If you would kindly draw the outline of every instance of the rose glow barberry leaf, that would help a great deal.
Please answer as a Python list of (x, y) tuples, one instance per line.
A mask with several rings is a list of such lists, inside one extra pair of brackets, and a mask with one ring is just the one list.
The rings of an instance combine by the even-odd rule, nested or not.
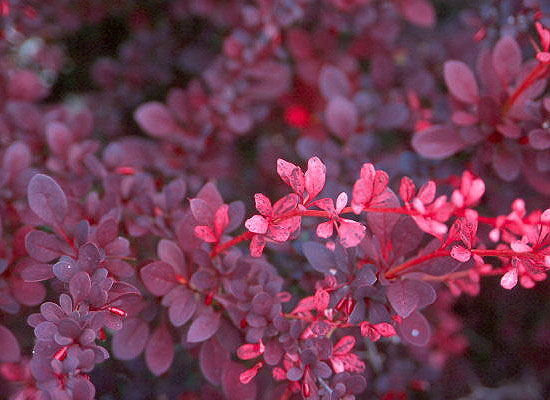
[(401, 11), (405, 17), (411, 22), (421, 27), (427, 28), (435, 26), (436, 21), (436, 17), (435, 10), (429, 0), (406, 0), (399, 2)]
[(149, 291), (156, 296), (162, 296), (169, 292), (177, 283), (174, 271), (170, 264), (160, 261), (148, 264), (140, 270), (140, 276), (143, 282)]
[(115, 334), (113, 340), (113, 353), (116, 358), (122, 360), (128, 360), (136, 358), (144, 350), (149, 338), (149, 326), (146, 322), (139, 318), (129, 318), (124, 321), (122, 329)]
[(301, 197), (303, 197), (305, 189), (305, 176), (302, 170), (297, 166), (282, 159), (277, 159), (277, 172), (283, 181), (293, 189), (293, 191)]
[(365, 237), (366, 227), (362, 224), (356, 221), (345, 219), (341, 219), (339, 224), (338, 233), (340, 242), (344, 248), (348, 248), (357, 246), (363, 239)]
[(472, 71), (466, 64), (460, 61), (453, 61), (445, 61), (443, 74), (447, 87), (452, 95), (460, 101), (471, 104), (475, 104), (479, 97), (479, 87)]
[(522, 58), (521, 50), (518, 44), (514, 38), (510, 36), (503, 36), (496, 44), (493, 50), (492, 56), (493, 58), (493, 65), (496, 71), (504, 85), (507, 85), (515, 79), (521, 68)]
[(20, 347), (18, 341), (13, 333), (9, 329), (2, 325), (0, 325), (0, 362), (10, 363), (14, 363), (19, 361), (20, 357)]
[(161, 324), (153, 333), (150, 337), (145, 350), (145, 358), (147, 365), (151, 372), (157, 376), (161, 375), (169, 369), (172, 363), (174, 355), (174, 345), (172, 337), (166, 325)]
[(220, 315), (212, 312), (208, 312), (201, 315), (195, 319), (191, 325), (187, 334), (187, 341), (191, 343), (196, 343), (205, 341), (212, 337), (217, 331), (220, 325)]
[(27, 191), (27, 197), (29, 206), (33, 212), (46, 222), (55, 226), (61, 223), (67, 214), (68, 206), (65, 194), (57, 182), (47, 175), (37, 174), (30, 180)]
[(305, 188), (307, 191), (309, 200), (315, 198), (323, 189), (325, 184), (326, 176), (326, 168), (319, 158), (313, 157), (308, 160), (308, 167), (305, 173)]
[(169, 317), (170, 321), (175, 327), (179, 327), (183, 325), (191, 319), (195, 312), (197, 307), (197, 303), (192, 293), (188, 291), (186, 291), (179, 296), (170, 304), (169, 311)]
[(25, 247), (30, 256), (36, 260), (42, 262), (50, 262), (57, 258), (61, 255), (61, 245), (58, 239), (53, 234), (49, 234), (41, 231), (33, 230), (26, 235), (25, 240)]
[(333, 253), (325, 246), (317, 242), (307, 242), (302, 244), (302, 250), (308, 261), (313, 268), (319, 272), (328, 273), (330, 268), (335, 268), (335, 263)]
[(407, 317), (417, 308), (419, 300), (419, 296), (414, 285), (410, 280), (399, 280), (390, 284), (387, 289), (387, 296), (390, 303), (397, 313), (403, 318)]
[(134, 114), (134, 118), (140, 127), (142, 129), (148, 134), (154, 137), (168, 137), (177, 133), (181, 130), (176, 123), (165, 105), (159, 102), (151, 102), (140, 105), (136, 110)]
[(505, 289), (510, 290), (514, 288), (517, 285), (518, 281), (518, 268), (514, 268), (509, 271), (505, 273), (502, 277), (500, 281), (500, 285)]
[(359, 118), (356, 106), (350, 101), (343, 97), (339, 96), (330, 100), (325, 111), (325, 117), (328, 128), (337, 136), (342, 139), (347, 139), (356, 131), (358, 124), (358, 118)]
[(415, 311), (406, 318), (402, 320), (401, 324), (398, 325), (400, 334), (403, 339), (409, 343), (416, 346), (424, 346), (428, 344), (431, 336), (431, 330), (428, 322), (424, 316), (419, 311)]
[(246, 384), (240, 382), (240, 376), (245, 370), (244, 366), (231, 361), (226, 364), (222, 374), (222, 387), (225, 397), (229, 400), (252, 400), (256, 399), (257, 393), (257, 387), (255, 381), (253, 380)]
[(319, 74), (319, 87), (321, 94), (325, 97), (326, 101), (339, 96), (346, 98), (351, 95), (351, 85), (346, 75), (342, 70), (331, 65), (324, 65)]
[(425, 157), (431, 159), (443, 159), (451, 156), (461, 150), (465, 147), (465, 143), (460, 135), (459, 136), (451, 126), (435, 125), (415, 133), (412, 139), (412, 145), (416, 152)]
[(230, 355), (226, 349), (218, 343), (218, 339), (212, 338), (202, 344), (199, 356), (199, 365), (206, 379), (213, 385), (220, 385), (221, 383), (222, 375), (227, 363), (230, 361)]

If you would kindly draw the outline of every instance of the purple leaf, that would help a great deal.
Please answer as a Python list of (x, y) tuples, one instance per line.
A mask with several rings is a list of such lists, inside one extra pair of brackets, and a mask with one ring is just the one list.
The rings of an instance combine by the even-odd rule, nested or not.
[(513, 181), (518, 177), (521, 171), (521, 162), (522, 158), (521, 153), (521, 149), (517, 146), (501, 144), (496, 146), (493, 153), (493, 159), (492, 161), (494, 170), (500, 178), (506, 181)]
[(391, 235), (392, 250), (395, 257), (401, 257), (414, 250), (419, 246), (424, 236), (424, 232), (422, 232), (412, 218), (406, 216), (402, 216), (395, 225)]
[(159, 260), (158, 262), (154, 262), (147, 265), (140, 270), (140, 275), (143, 282), (149, 291), (156, 296), (162, 296), (169, 292), (176, 284), (176, 279), (173, 268), (168, 264)]
[(429, 342), (431, 335), (430, 327), (425, 317), (420, 312), (416, 311), (407, 317), (403, 319), (402, 323), (398, 326), (398, 330), (402, 339), (415, 346), (425, 346)]
[(246, 384), (241, 383), (239, 378), (241, 373), (245, 372), (245, 367), (230, 360), (226, 365), (223, 371), (222, 378), (222, 388), (227, 400), (256, 400), (257, 390), (256, 383), (254, 380)]
[(74, 300), (75, 304), (77, 304), (88, 296), (91, 288), (91, 281), (90, 277), (87, 272), (82, 271), (77, 273), (69, 280), (69, 289), (70, 293)]
[(41, 231), (33, 230), (26, 235), (25, 240), (25, 247), (30, 256), (36, 260), (42, 262), (49, 262), (61, 256), (60, 243), (55, 235), (46, 233)]
[(474, 104), (478, 101), (479, 93), (479, 88), (473, 73), (471, 69), (464, 62), (452, 60), (446, 62), (444, 65), (444, 69), (443, 73), (445, 81), (450, 93), (459, 100), (466, 103)]
[(193, 215), (195, 219), (199, 224), (204, 225), (210, 226), (213, 224), (214, 216), (213, 211), (205, 201), (201, 199), (196, 198), (190, 200), (190, 208)]
[(317, 242), (307, 242), (302, 245), (302, 250), (308, 261), (315, 270), (324, 273), (328, 273), (330, 268), (335, 268), (334, 254), (327, 248), (323, 245)]
[[(398, 214), (373, 212), (367, 212), (367, 220), (369, 228), (378, 239), (383, 247), (391, 240), (391, 236), (395, 226), (399, 219), (400, 218)], [(392, 208), (399, 207), (400, 203), (396, 195), (390, 189), (386, 189), (387, 195), (383, 202), (377, 205), (377, 207)]]
[(402, 318), (406, 318), (408, 316), (417, 308), (419, 300), (418, 292), (417, 294), (414, 284), (411, 284), (409, 280), (400, 280), (390, 284), (387, 288), (387, 296), (390, 303), (395, 310)]
[(179, 327), (183, 325), (193, 316), (195, 312), (197, 307), (197, 303), (192, 293), (188, 291), (185, 291), (172, 302), (169, 309), (169, 318), (171, 322), (175, 327)]
[(116, 238), (118, 233), (118, 223), (114, 219), (110, 218), (100, 223), (95, 232), (95, 237), (100, 247), (104, 247)]
[(150, 338), (145, 351), (145, 358), (147, 365), (151, 372), (157, 376), (161, 375), (168, 370), (172, 363), (174, 355), (174, 345), (172, 336), (166, 326), (163, 324), (155, 330)]
[(354, 133), (358, 125), (358, 113), (354, 103), (343, 97), (339, 96), (330, 100), (325, 111), (325, 118), (328, 128), (336, 135), (342, 139), (347, 139)]
[(18, 141), (13, 143), (7, 147), (3, 157), (2, 164), (2, 169), (9, 173), (10, 179), (14, 179), (21, 172), (30, 167), (31, 163), (31, 154), (29, 148), (24, 142)]
[(514, 38), (510, 36), (503, 36), (496, 44), (493, 50), (492, 59), (494, 68), (499, 77), (505, 85), (507, 85), (514, 81), (521, 68), (522, 58), (521, 50), (518, 44)]
[(148, 324), (139, 318), (130, 318), (125, 320), (122, 328), (114, 335), (113, 342), (113, 353), (116, 358), (122, 360), (129, 360), (137, 357), (142, 352), (149, 337), (149, 328)]
[(41, 174), (37, 174), (32, 177), (29, 183), (27, 190), (27, 197), (29, 206), (33, 212), (46, 222), (53, 225), (57, 225), (61, 223), (67, 214), (67, 200), (65, 194), (59, 185), (53, 179), (46, 175)]
[(427, 0), (407, 0), (400, 3), (401, 7), (401, 11), (405, 17), (411, 22), (421, 27), (429, 28), (434, 26), (436, 22), (436, 16), (434, 8), (431, 3)]
[(40, 264), (34, 263), (27, 266), (21, 271), (21, 278), (27, 282), (37, 282), (46, 280), (50, 279), (54, 277), (52, 266), (49, 264)]
[(199, 364), (205, 378), (212, 384), (217, 386), (221, 384), (222, 374), (226, 364), (230, 361), (229, 353), (220, 345), (216, 339), (212, 338), (202, 344), (199, 356)]
[(216, 313), (210, 313), (212, 312), (203, 314), (194, 320), (189, 329), (187, 336), (187, 341), (191, 343), (195, 343), (202, 342), (207, 340), (215, 334), (218, 329), (220, 325), (220, 315)]
[(134, 113), (134, 118), (141, 129), (151, 136), (156, 137), (167, 137), (178, 132), (180, 130), (166, 106), (159, 102), (149, 102), (139, 106)]
[(414, 134), (412, 141), (412, 145), (416, 152), (425, 157), (431, 159), (443, 159), (448, 157), (463, 149), (466, 144), (459, 134), (450, 126), (434, 125)]
[(13, 279), (11, 283), (11, 287), (13, 295), (18, 302), (24, 305), (33, 306), (39, 304), (44, 300), (46, 293), (45, 287), (41, 284), (36, 282), (25, 282), (21, 280), (17, 280)]
[(327, 100), (340, 96), (347, 98), (351, 95), (351, 87), (346, 74), (336, 67), (330, 65), (326, 65), (321, 70), (319, 76), (319, 88), (321, 93), (325, 98)]

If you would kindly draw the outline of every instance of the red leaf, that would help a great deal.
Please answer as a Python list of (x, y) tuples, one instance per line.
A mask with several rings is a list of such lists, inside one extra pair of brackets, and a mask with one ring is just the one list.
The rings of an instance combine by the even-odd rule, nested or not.
[(227, 227), (229, 223), (229, 214), (228, 216), (229, 205), (224, 204), (219, 207), (214, 216), (214, 222), (215, 235), (218, 239)]
[(265, 247), (265, 237), (262, 235), (254, 235), (250, 243), (249, 247), (250, 255), (253, 257), (259, 257), (262, 255), (264, 247)]

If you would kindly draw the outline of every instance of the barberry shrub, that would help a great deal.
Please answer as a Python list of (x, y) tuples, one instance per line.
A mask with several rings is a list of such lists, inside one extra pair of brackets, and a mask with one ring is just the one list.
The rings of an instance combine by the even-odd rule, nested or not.
[(547, 358), (550, 353), (547, 274), (550, 269), (550, 87), (550, 5), (540, 0), (509, 0), (448, 3), (442, 0), (308, 0), (252, 1), (178, 0), (166, 2), (59, 0), (31, 2), (0, 0), (0, 398), (12, 400), (172, 399), (287, 400), (549, 398)]

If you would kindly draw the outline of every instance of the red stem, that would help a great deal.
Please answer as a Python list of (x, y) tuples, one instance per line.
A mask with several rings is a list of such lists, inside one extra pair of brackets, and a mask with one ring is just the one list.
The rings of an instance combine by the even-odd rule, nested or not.
[(503, 115), (505, 116), (522, 93), (526, 90), (542, 75), (543, 75), (546, 69), (546, 65), (539, 63), (524, 80), (521, 84), (515, 91), (512, 95), (506, 102), (503, 108)]
[(217, 246), (213, 249), (212, 250), (210, 254), (210, 258), (214, 258), (214, 257), (230, 248), (235, 245), (243, 241), (250, 240), (253, 236), (255, 234), (249, 231), (247, 231), (229, 241), (225, 242), (222, 244)]

